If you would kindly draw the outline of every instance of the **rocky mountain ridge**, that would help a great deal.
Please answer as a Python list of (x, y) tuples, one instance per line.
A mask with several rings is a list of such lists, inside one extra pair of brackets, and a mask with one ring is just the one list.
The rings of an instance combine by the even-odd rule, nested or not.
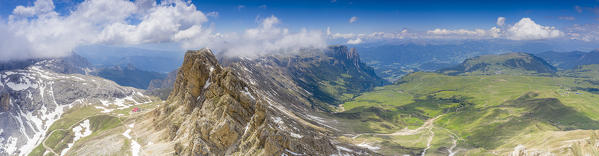
[(178, 73), (174, 88), (166, 103), (151, 114), (155, 125), (153, 130), (165, 133), (165, 141), (177, 142), (173, 146), (176, 154), (183, 155), (282, 155), (293, 155), (374, 154), (367, 150), (338, 142), (334, 138), (335, 130), (318, 122), (317, 117), (310, 113), (310, 107), (305, 107), (309, 102), (305, 96), (294, 96), (299, 94), (304, 95), (312, 94), (295, 85), (289, 85), (295, 81), (277, 77), (269, 77), (285, 70), (279, 67), (248, 60), (233, 63), (228, 67), (221, 67), (210, 50), (204, 49), (197, 51), (190, 51), (186, 53), (184, 62)]

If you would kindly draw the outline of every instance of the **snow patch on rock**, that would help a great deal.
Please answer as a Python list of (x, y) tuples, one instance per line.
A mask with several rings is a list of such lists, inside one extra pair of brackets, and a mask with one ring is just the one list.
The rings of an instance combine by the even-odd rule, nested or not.
[(88, 136), (92, 134), (92, 132), (90, 128), (90, 124), (89, 120), (85, 120), (79, 125), (73, 128), (72, 130), (74, 133), (75, 137), (74, 137), (72, 142), (68, 144), (67, 143), (68, 147), (63, 150), (62, 151), (59, 155), (64, 156), (68, 151), (76, 142), (77, 141), (82, 138)]

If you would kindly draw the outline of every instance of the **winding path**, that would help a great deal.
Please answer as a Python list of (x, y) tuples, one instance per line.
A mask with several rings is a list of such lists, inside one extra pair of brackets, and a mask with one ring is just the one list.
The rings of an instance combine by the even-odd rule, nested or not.
[[(396, 132), (387, 134), (385, 133), (366, 133), (358, 134), (352, 137), (352, 139), (355, 139), (360, 136), (364, 134), (368, 135), (387, 136), (401, 136), (414, 135), (428, 132), (430, 135), (427, 140), (427, 145), (426, 147), (421, 154), (423, 156), (425, 155), (427, 150), (430, 149), (435, 134), (433, 130), (434, 126), (434, 121), (443, 115), (439, 115), (426, 121), (423, 125), (415, 129), (411, 129), (405, 128)], [(454, 150), (457, 146), (457, 142), (459, 138), (456, 134), (446, 129), (445, 130), (452, 135), (450, 135), (450, 136), (452, 140), (452, 146), (447, 149), (449, 153), (449, 156), (452, 156), (456, 154), (459, 150), (455, 151)]]
[[(50, 136), (55, 132), (58, 130), (64, 131), (68, 131), (65, 129), (55, 129), (48, 133), (47, 135), (42, 142), (42, 146), (48, 151), (52, 152), (54, 155), (59, 156), (61, 155), (59, 154), (57, 154), (52, 148), (48, 147), (45, 143)], [(71, 130), (77, 125), (85, 120), (86, 120), (92, 117), (104, 115), (115, 117), (121, 122), (121, 125), (124, 125), (121, 119), (117, 116), (110, 114), (96, 114), (98, 115), (94, 115), (86, 117), (72, 124), (69, 128), (69, 130)]]

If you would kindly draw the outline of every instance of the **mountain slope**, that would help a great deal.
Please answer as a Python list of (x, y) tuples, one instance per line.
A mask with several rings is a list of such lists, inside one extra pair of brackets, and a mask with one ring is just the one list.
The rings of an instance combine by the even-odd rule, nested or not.
[(531, 54), (523, 53), (505, 53), (507, 54), (490, 55), (486, 55), (478, 56), (473, 58), (467, 59), (462, 63), (456, 67), (444, 69), (440, 70), (440, 72), (452, 75), (465, 74), (481, 74), (485, 75), (492, 74), (552, 74), (556, 72), (555, 68), (542, 59)]
[[(307, 120), (306, 111), (300, 111), (303, 107), (293, 107), (291, 101), (300, 100), (300, 97), (285, 96), (291, 91), (280, 92), (274, 91), (284, 89), (276, 85), (272, 86), (262, 86), (262, 83), (273, 83), (274, 78), (266, 79), (253, 79), (258, 76), (269, 77), (258, 72), (261, 70), (249, 69), (244, 62), (232, 63), (230, 67), (223, 68), (209, 50), (205, 49), (199, 51), (190, 51), (186, 53), (184, 62), (178, 73), (174, 88), (165, 105), (163, 105), (151, 114), (152, 126), (145, 130), (160, 131), (164, 136), (164, 140), (153, 140), (153, 142), (174, 142), (173, 149), (176, 154), (185, 155), (197, 154), (230, 155), (273, 155), (290, 154), (325, 155), (351, 153), (357, 154), (361, 153), (366, 154), (368, 150), (363, 150), (350, 145), (343, 145), (333, 140), (331, 130), (313, 121)], [(256, 68), (268, 69), (268, 66), (252, 66)], [(245, 77), (238, 76), (256, 72)]]
[(147, 94), (156, 96), (164, 100), (166, 100), (171, 92), (175, 82), (178, 71), (179, 70), (176, 70), (169, 72), (165, 78), (161, 79), (155, 79), (151, 80), (147, 88), (146, 92)]
[(377, 76), (372, 68), (361, 62), (360, 58), (355, 49), (349, 49), (345, 46), (332, 46), (323, 51), (321, 50), (306, 50), (294, 55), (285, 54), (268, 56), (253, 60), (243, 59), (232, 61), (225, 60), (225, 62), (239, 62), (241, 75), (247, 78), (250, 83), (263, 87), (270, 87), (274, 94), (290, 92), (290, 97), (302, 97), (300, 102), (292, 102), (306, 105), (312, 109), (317, 109), (327, 111), (333, 111), (337, 105), (358, 95), (362, 92), (371, 90), (375, 87), (388, 83), (388, 82)]
[(89, 74), (98, 76), (114, 81), (118, 84), (124, 86), (128, 86), (137, 88), (142, 89), (147, 89), (152, 80), (156, 79), (160, 79), (165, 77), (165, 75), (160, 73), (148, 71), (141, 70), (137, 68), (132, 65), (126, 65), (128, 66), (123, 66), (101, 67), (97, 67), (91, 72)]
[(544, 52), (536, 55), (546, 60), (553, 65), (559, 68), (564, 69), (573, 69), (578, 66), (582, 65), (599, 64), (599, 50), (594, 50), (596, 51), (586, 52), (581, 52), (577, 51), (569, 52)]
[(0, 149), (0, 155), (26, 155), (42, 142), (46, 136), (46, 132), (55, 121), (59, 120), (62, 114), (72, 108), (92, 104), (110, 103), (115, 100), (127, 101), (131, 101), (135, 103), (141, 103), (149, 101), (149, 98), (140, 93), (142, 91), (132, 88), (122, 87), (111, 81), (96, 77), (70, 73), (78, 73), (87, 71), (89, 70), (78, 65), (81, 61), (74, 61), (69, 58), (59, 58), (57, 59), (44, 59), (33, 61), (36, 62), (24, 68), (18, 69), (7, 70), (0, 72), (0, 103), (1, 107), (0, 112)]
[[(544, 155), (594, 155), (596, 151), (596, 135), (599, 128), (599, 110), (597, 93), (588, 88), (599, 88), (597, 84), (587, 83), (588, 78), (558, 77), (501, 74), (491, 75), (464, 75), (452, 76), (436, 73), (417, 72), (403, 77), (397, 84), (380, 87), (371, 92), (367, 92), (344, 105), (347, 110), (337, 113), (338, 117), (350, 122), (343, 127), (355, 129), (354, 136), (346, 138), (351, 142), (364, 143), (381, 148), (377, 152), (390, 155), (401, 153), (410, 154), (404, 149), (411, 149), (420, 153), (426, 149), (427, 155), (447, 155), (451, 153), (458, 155), (509, 155), (515, 151), (529, 154), (540, 153)], [(398, 147), (404, 147), (401, 151)]]

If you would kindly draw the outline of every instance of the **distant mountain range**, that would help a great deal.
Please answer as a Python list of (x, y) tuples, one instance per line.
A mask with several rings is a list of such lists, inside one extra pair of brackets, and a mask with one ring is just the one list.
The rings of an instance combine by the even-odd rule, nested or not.
[(554, 51), (540, 53), (536, 55), (546, 60), (552, 64), (553, 65), (561, 69), (572, 69), (578, 66), (582, 65), (599, 64), (599, 50), (593, 50), (595, 51), (585, 52), (578, 51), (568, 52), (552, 52)]
[(146, 71), (139, 69), (130, 64), (129, 65), (123, 66), (98, 67), (96, 67), (88, 74), (99, 76), (114, 81), (120, 85), (133, 87), (141, 89), (147, 89), (149, 86), (151, 81), (157, 79), (161, 79), (166, 77), (166, 74), (156, 72)]
[[(562, 51), (570, 49), (577, 49), (588, 50), (597, 47), (592, 44), (569, 43), (563, 42), (555, 43), (547, 41), (517, 41), (495, 40), (463, 40), (455, 41), (442, 40), (429, 42), (408, 41), (396, 43), (385, 43), (387, 42), (364, 44), (354, 46), (360, 54), (363, 61), (367, 64), (373, 67), (378, 75), (390, 81), (397, 80), (402, 76), (409, 73), (419, 71), (434, 71), (454, 66), (469, 58), (481, 55), (492, 54), (497, 54), (515, 52), (524, 52), (532, 54), (537, 54), (548, 51)], [(547, 59), (541, 55), (538, 56), (542, 58)], [(547, 62), (553, 62), (548, 59)]]
[(84, 46), (76, 49), (76, 53), (89, 60), (90, 64), (97, 67), (126, 66), (131, 65), (141, 70), (162, 73), (168, 73), (178, 68), (183, 60), (183, 53), (180, 51), (154, 50), (150, 49), (145, 49), (130, 47), (93, 46)]

